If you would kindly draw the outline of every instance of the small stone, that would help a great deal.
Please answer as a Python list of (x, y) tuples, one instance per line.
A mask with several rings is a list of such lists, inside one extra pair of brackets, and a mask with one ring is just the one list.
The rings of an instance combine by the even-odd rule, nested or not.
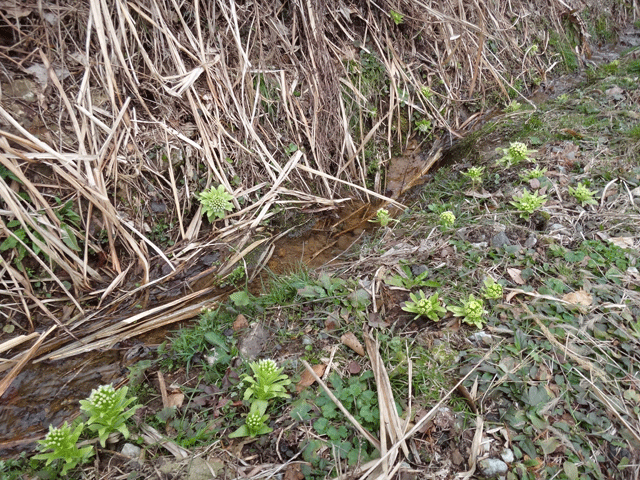
[(525, 242), (524, 246), (527, 248), (531, 248), (537, 244), (537, 238), (535, 234), (531, 234), (527, 239)]
[(151, 201), (151, 211), (154, 213), (163, 213), (167, 211), (167, 205), (163, 202), (155, 201)]
[(508, 464), (512, 463), (515, 459), (514, 454), (512, 450), (508, 448), (506, 448), (501, 452), (501, 457), (504, 462)]
[(418, 276), (428, 270), (429, 269), (425, 266), (427, 265), (420, 264), (418, 265), (412, 265), (411, 267), (411, 271), (413, 275), (417, 277)]
[(493, 344), (494, 340), (492, 336), (482, 331), (480, 331), (473, 334), (468, 339), (481, 346), (489, 346)]
[(550, 225), (549, 230), (551, 233), (563, 230), (566, 230), (566, 228), (564, 225), (557, 223), (555, 223)]
[(451, 460), (454, 465), (459, 466), (463, 464), (465, 460), (463, 456), (458, 449), (455, 449), (452, 453)]
[(505, 232), (499, 232), (491, 238), (491, 246), (495, 248), (500, 248), (511, 245), (511, 243), (508, 237)]
[(136, 459), (140, 457), (141, 449), (141, 448), (133, 444), (129, 443), (125, 443), (122, 448), (121, 451), (122, 454), (128, 457)]
[(492, 478), (505, 473), (508, 471), (508, 467), (506, 463), (499, 459), (491, 458), (481, 459), (478, 464), (479, 470), (483, 476), (488, 478)]

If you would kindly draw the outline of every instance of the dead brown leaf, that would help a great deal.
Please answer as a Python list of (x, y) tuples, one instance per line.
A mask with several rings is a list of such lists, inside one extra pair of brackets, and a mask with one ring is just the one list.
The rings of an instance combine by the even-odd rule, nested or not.
[(515, 283), (519, 285), (524, 285), (525, 283), (521, 276), (521, 271), (520, 269), (512, 268), (508, 268), (507, 271), (512, 280)]
[(363, 356), (366, 354), (362, 345), (353, 333), (349, 332), (341, 336), (341, 342), (350, 348), (358, 354), (358, 355)]
[(168, 395), (167, 400), (167, 407), (178, 407), (182, 406), (184, 399), (184, 395), (182, 392), (178, 391), (178, 392)]
[(249, 325), (247, 320), (245, 316), (241, 314), (239, 314), (236, 319), (233, 323), (232, 327), (234, 331), (244, 330), (242, 329), (248, 328)]
[[(301, 375), (301, 379), (296, 386), (296, 392), (299, 393), (307, 387), (311, 385), (316, 381), (309, 371), (305, 369)], [(326, 364), (318, 364), (311, 367), (318, 377), (322, 377), (326, 368)]]
[(592, 304), (593, 300), (592, 296), (588, 293), (581, 289), (581, 290), (576, 291), (566, 294), (561, 298), (566, 302), (579, 305), (588, 306)]
[(610, 242), (619, 247), (625, 249), (632, 248), (634, 244), (634, 238), (632, 237), (613, 237), (608, 239)]

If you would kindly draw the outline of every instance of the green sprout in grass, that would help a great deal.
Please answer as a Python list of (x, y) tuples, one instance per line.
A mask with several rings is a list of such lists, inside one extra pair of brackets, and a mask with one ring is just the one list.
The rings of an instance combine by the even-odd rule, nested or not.
[(130, 418), (141, 405), (136, 405), (128, 409), (129, 405), (136, 401), (136, 397), (127, 399), (128, 386), (122, 387), (116, 391), (112, 385), (103, 385), (92, 391), (88, 399), (84, 400), (80, 400), (81, 410), (87, 414), (89, 418), (86, 423), (90, 430), (98, 432), (100, 443), (104, 447), (109, 434), (116, 431), (120, 432), (126, 440), (129, 436), (129, 432), (125, 424), (126, 420)]
[(402, 309), (404, 311), (417, 314), (414, 319), (425, 316), (435, 322), (439, 321), (440, 318), (447, 310), (441, 306), (438, 293), (436, 293), (427, 298), (423, 291), (418, 291), (417, 295), (410, 293), (410, 297), (411, 301), (406, 302)]
[(81, 434), (84, 427), (83, 423), (78, 424), (73, 431), (66, 421), (61, 427), (55, 428), (50, 424), (49, 431), (44, 440), (40, 440), (39, 443), (41, 450), (53, 450), (50, 452), (38, 454), (32, 457), (37, 460), (46, 460), (46, 466), (57, 460), (63, 460), (65, 462), (60, 475), (64, 477), (70, 469), (74, 468), (79, 464), (85, 463), (94, 453), (93, 447), (89, 446), (79, 449), (76, 444)]
[(519, 111), (522, 107), (522, 103), (521, 105), (518, 101), (512, 100), (506, 106), (504, 110), (507, 113), (513, 113)]
[(528, 170), (523, 173), (520, 174), (520, 179), (523, 181), (531, 181), (529, 180), (540, 178), (544, 176), (547, 171), (546, 167), (541, 169), (537, 165), (535, 168)]
[(451, 228), (454, 224), (456, 219), (455, 215), (450, 211), (446, 211), (441, 213), (439, 218), (441, 226), (445, 229)]
[(520, 213), (520, 218), (529, 219), (530, 215), (535, 211), (546, 203), (547, 195), (539, 195), (538, 192), (530, 193), (525, 187), (520, 197), (515, 197), (510, 203), (516, 207)]
[(389, 14), (396, 25), (399, 25), (403, 23), (404, 19), (404, 15), (395, 11), (391, 10), (390, 10)]
[(513, 165), (517, 165), (523, 161), (527, 161), (531, 160), (529, 156), (537, 150), (529, 150), (525, 144), (521, 142), (511, 142), (509, 148), (499, 148), (495, 150), (503, 155), (497, 162), (498, 164), (507, 168)]
[(250, 411), (245, 420), (245, 424), (229, 435), (230, 438), (250, 437), (254, 437), (272, 432), (273, 430), (267, 423), (269, 416), (262, 411), (261, 407), (255, 403), (253, 403)]
[(212, 223), (216, 220), (225, 216), (227, 211), (234, 209), (232, 203), (230, 202), (234, 197), (228, 193), (223, 185), (219, 185), (217, 188), (213, 187), (198, 194), (198, 198), (201, 203), (203, 211), (207, 216), (209, 221)]
[(569, 187), (569, 193), (583, 206), (590, 204), (597, 204), (597, 201), (593, 198), (596, 192), (590, 190), (584, 185), (580, 182), (575, 188)]
[(461, 173), (470, 180), (474, 186), (478, 185), (482, 182), (482, 178), (484, 173), (485, 167), (479, 167), (475, 166), (470, 168), (465, 172)]
[(430, 131), (432, 127), (431, 121), (430, 121), (426, 119), (422, 119), (415, 122), (416, 127), (418, 131), (424, 134), (428, 134)]
[(500, 284), (495, 282), (493, 278), (487, 277), (484, 281), (484, 287), (482, 293), (483, 297), (488, 300), (495, 300), (502, 299), (503, 295), (503, 288)]
[(420, 91), (423, 96), (427, 99), (431, 98), (433, 95), (433, 93), (429, 86), (423, 86)]
[(376, 218), (369, 221), (379, 223), (382, 227), (386, 227), (391, 221), (395, 221), (396, 220), (392, 219), (388, 210), (383, 208), (379, 208), (376, 212)]
[(482, 328), (483, 324), (483, 315), (488, 312), (484, 309), (483, 299), (476, 299), (471, 293), (468, 299), (463, 301), (463, 306), (458, 306), (448, 307), (448, 310), (458, 317), (462, 317), (462, 321), (468, 324), (476, 326), (478, 328)]
[(287, 375), (282, 373), (284, 368), (278, 368), (276, 362), (270, 359), (264, 359), (257, 362), (252, 362), (249, 365), (255, 376), (244, 374), (244, 381), (249, 384), (244, 395), (245, 400), (253, 399), (267, 402), (272, 399), (277, 397), (288, 398), (285, 387), (291, 383)]

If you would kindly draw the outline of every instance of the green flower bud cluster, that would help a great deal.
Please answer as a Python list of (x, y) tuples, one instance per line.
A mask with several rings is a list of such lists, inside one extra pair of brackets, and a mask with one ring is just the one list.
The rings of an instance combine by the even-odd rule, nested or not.
[(417, 295), (410, 293), (410, 297), (411, 301), (405, 303), (401, 310), (416, 314), (415, 319), (419, 318), (421, 316), (425, 316), (434, 321), (438, 322), (442, 314), (446, 313), (446, 309), (441, 306), (438, 293), (436, 293), (427, 298), (423, 291), (419, 291)]
[(449, 309), (455, 316), (462, 317), (462, 321), (469, 324), (474, 325), (478, 328), (482, 328), (483, 322), (483, 315), (488, 312), (484, 309), (484, 304), (482, 299), (476, 299), (471, 293), (468, 299), (463, 301), (463, 305), (461, 306), (449, 307)]
[(470, 168), (465, 172), (462, 172), (463, 175), (471, 180), (472, 184), (477, 184), (481, 183), (483, 174), (484, 174), (485, 167), (479, 167), (475, 166)]
[(85, 462), (94, 454), (93, 447), (89, 446), (79, 449), (76, 445), (84, 427), (82, 423), (78, 425), (72, 430), (71, 426), (65, 422), (61, 427), (55, 428), (50, 424), (49, 431), (45, 438), (38, 442), (42, 450), (51, 450), (51, 452), (38, 454), (33, 457), (37, 460), (46, 460), (46, 466), (57, 460), (64, 460), (64, 465), (61, 472), (61, 476), (66, 476), (67, 471)]
[(219, 185), (217, 188), (213, 187), (198, 194), (198, 198), (201, 203), (203, 211), (207, 216), (209, 221), (213, 223), (216, 219), (223, 218), (226, 214), (226, 212), (232, 210), (233, 208), (231, 201), (234, 197), (228, 193), (223, 185)]
[(507, 168), (511, 166), (519, 163), (525, 160), (530, 160), (529, 155), (536, 152), (536, 150), (529, 150), (525, 144), (521, 142), (511, 142), (509, 148), (498, 148), (497, 151), (502, 153), (503, 156), (498, 160), (499, 164)]
[(526, 144), (519, 142), (512, 142), (508, 150), (508, 153), (514, 160), (519, 161), (523, 160), (526, 158), (528, 150)]
[(597, 201), (593, 198), (596, 193), (597, 192), (589, 190), (586, 186), (579, 182), (575, 188), (569, 187), (569, 193), (583, 206), (587, 204), (597, 204)]
[(488, 277), (484, 282), (484, 286), (483, 293), (484, 298), (490, 300), (495, 300), (503, 298), (503, 286), (495, 282), (492, 278)]
[(528, 219), (531, 214), (546, 203), (547, 195), (539, 195), (538, 192), (531, 193), (525, 188), (520, 197), (514, 197), (514, 201), (509, 202), (519, 210), (521, 218)]
[(264, 359), (249, 364), (254, 375), (244, 375), (242, 380), (248, 384), (244, 394), (244, 400), (251, 400), (251, 407), (243, 425), (231, 434), (229, 438), (236, 438), (249, 436), (253, 437), (273, 431), (266, 423), (268, 417), (265, 413), (268, 407), (269, 401), (275, 398), (286, 398), (290, 396), (286, 391), (285, 387), (291, 383), (287, 375), (282, 373), (285, 368), (279, 367), (273, 359)]
[(376, 219), (371, 221), (380, 223), (381, 227), (386, 227), (391, 221), (395, 221), (391, 218), (389, 211), (387, 209), (383, 208), (379, 208), (376, 212)]
[(440, 214), (440, 221), (441, 225), (445, 228), (449, 228), (453, 227), (454, 224), (456, 219), (455, 215), (450, 211), (446, 211)]

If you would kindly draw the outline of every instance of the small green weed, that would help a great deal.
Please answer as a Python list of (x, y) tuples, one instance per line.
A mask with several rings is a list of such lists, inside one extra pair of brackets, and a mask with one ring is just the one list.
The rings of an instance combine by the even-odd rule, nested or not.
[(579, 202), (582, 207), (588, 204), (597, 204), (597, 201), (593, 198), (596, 193), (597, 192), (589, 190), (585, 185), (584, 186), (581, 182), (574, 188), (570, 186), (568, 190), (571, 195)]
[(478, 328), (482, 328), (484, 324), (483, 316), (488, 313), (484, 308), (483, 301), (474, 297), (471, 293), (468, 298), (469, 299), (463, 300), (462, 306), (449, 306), (448, 310), (454, 314), (454, 316), (461, 317), (463, 322), (477, 327)]
[(476, 186), (482, 183), (482, 178), (486, 167), (479, 167), (475, 166), (469, 168), (466, 172), (462, 172), (462, 176), (463, 175), (471, 181), (473, 186)]
[(185, 328), (178, 331), (177, 336), (172, 339), (168, 349), (163, 348), (158, 351), (165, 354), (162, 363), (167, 367), (171, 369), (184, 365), (188, 372), (195, 359), (203, 358), (205, 360), (202, 364), (211, 380), (221, 379), (231, 360), (237, 353), (234, 340), (223, 333), (234, 320), (233, 314), (227, 314), (221, 308), (214, 310), (208, 309), (201, 313), (197, 324), (190, 328)]
[[(332, 447), (328, 452), (333, 452), (342, 459), (346, 460), (350, 466), (376, 457), (379, 453), (361, 439), (332, 400), (326, 393), (322, 393), (316, 397), (307, 399), (303, 398), (295, 402), (291, 415), (297, 421), (307, 421), (315, 419), (313, 423), (313, 428), (318, 435), (329, 438), (316, 443), (308, 443), (303, 452), (303, 458), (307, 461), (319, 465), (318, 451), (327, 446)], [(334, 370), (329, 377), (329, 383), (334, 394), (361, 425), (368, 431), (375, 432), (379, 430), (379, 414), (377, 392), (369, 386), (373, 378), (372, 371), (366, 371), (358, 376), (342, 379)], [(335, 464), (332, 462), (324, 465), (331, 467)]]
[(219, 219), (224, 218), (227, 212), (233, 210), (233, 205), (230, 201), (235, 197), (228, 193), (223, 185), (219, 185), (217, 188), (212, 186), (210, 189), (199, 193), (198, 198), (201, 202), (203, 213), (207, 215), (208, 220), (212, 223)]
[(396, 25), (401, 25), (404, 21), (404, 15), (395, 11), (391, 10), (390, 10), (389, 14), (392, 19)]
[(547, 171), (547, 169), (536, 166), (535, 168), (528, 170), (524, 172), (519, 175), (522, 181), (529, 181), (533, 179), (538, 179), (543, 177)]
[(530, 215), (546, 203), (547, 195), (539, 195), (538, 192), (531, 193), (525, 188), (519, 197), (514, 197), (513, 201), (510, 202), (519, 212), (521, 218), (525, 219), (529, 219)]
[(405, 311), (416, 314), (415, 319), (425, 316), (435, 322), (439, 321), (440, 317), (448, 310), (441, 305), (441, 302), (437, 293), (427, 297), (421, 289), (416, 296), (410, 292), (410, 301), (406, 302), (402, 309)]
[(430, 275), (430, 271), (426, 270), (414, 277), (410, 266), (405, 264), (401, 264), (399, 265), (401, 273), (386, 278), (384, 282), (388, 285), (395, 286), (410, 290), (416, 287), (431, 287), (436, 288), (441, 287), (439, 283), (432, 280), (427, 280)]
[(530, 155), (536, 152), (536, 150), (529, 150), (525, 144), (521, 142), (511, 142), (509, 148), (499, 148), (495, 150), (503, 156), (497, 160), (497, 163), (505, 168), (521, 163), (523, 161), (531, 161)]

